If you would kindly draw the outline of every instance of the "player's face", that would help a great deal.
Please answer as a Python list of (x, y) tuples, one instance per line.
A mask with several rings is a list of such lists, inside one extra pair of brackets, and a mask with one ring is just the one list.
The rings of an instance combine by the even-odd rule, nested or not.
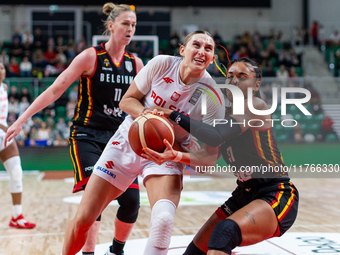
[(126, 12), (122, 12), (119, 16), (115, 18), (115, 22), (109, 22), (109, 28), (111, 32), (111, 37), (113, 35), (116, 40), (124, 42), (126, 45), (129, 44), (135, 32), (136, 24), (136, 16), (134, 12), (128, 11), (124, 11)]
[(209, 36), (204, 34), (194, 34), (186, 46), (181, 46), (180, 53), (184, 58), (183, 60), (188, 67), (195, 71), (197, 70), (201, 71), (206, 69), (213, 61), (215, 57), (214, 54), (214, 43), (213, 39)]
[[(236, 62), (229, 68), (226, 81), (225, 83), (228, 84), (234, 85), (240, 88), (243, 93), (245, 99), (247, 99), (247, 93), (248, 87), (252, 87), (253, 91), (257, 91), (259, 88), (260, 83), (255, 80), (256, 76), (252, 68), (246, 65), (245, 63), (241, 62)], [(230, 90), (227, 89), (227, 97), (230, 102), (233, 102), (232, 94), (231, 94)]]
[(0, 63), (0, 83), (3, 82), (4, 78), (5, 80), (6, 75), (6, 71), (4, 66), (3, 63)]

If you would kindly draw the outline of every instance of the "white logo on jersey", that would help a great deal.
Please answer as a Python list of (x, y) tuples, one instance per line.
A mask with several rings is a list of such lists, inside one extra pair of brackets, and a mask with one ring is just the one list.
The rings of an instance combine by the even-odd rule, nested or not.
[(108, 108), (107, 105), (102, 106), (104, 107), (104, 113), (108, 115), (112, 115), (116, 117), (122, 117), (123, 111), (119, 108), (118, 107), (114, 107), (114, 109)]
[(104, 74), (106, 73), (100, 73), (100, 82), (114, 83), (123, 84), (131, 84), (133, 80), (134, 77), (133, 76), (121, 75), (109, 74), (110, 73)]
[(132, 71), (133, 67), (132, 68), (132, 63), (130, 62), (125, 62), (125, 66), (127, 71), (130, 72)]

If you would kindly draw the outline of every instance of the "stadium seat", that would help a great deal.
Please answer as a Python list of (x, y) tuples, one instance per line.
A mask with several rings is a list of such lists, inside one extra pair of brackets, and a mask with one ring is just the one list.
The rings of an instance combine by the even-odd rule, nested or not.
[(337, 142), (338, 141), (338, 137), (334, 134), (327, 134), (325, 138), (325, 141), (330, 142)]
[(32, 80), (28, 80), (24, 79), (21, 81), (21, 86), (26, 88), (29, 89), (30, 89), (31, 81)]
[(300, 67), (295, 67), (295, 70), (298, 76), (301, 77), (303, 76), (303, 69)]
[(289, 139), (288, 135), (284, 134), (280, 134), (282, 135), (278, 135), (276, 138), (277, 141), (280, 142), (287, 142)]
[(318, 122), (322, 122), (323, 118), (324, 120), (325, 115), (323, 114), (317, 114), (315, 117), (315, 118)]
[(287, 115), (288, 113), (294, 115), (300, 113), (299, 107), (298, 109), (296, 105), (289, 105), (287, 108)]
[(170, 47), (170, 41), (168, 40), (160, 40), (159, 44), (159, 48), (163, 50), (169, 49)]
[(320, 129), (320, 125), (315, 123), (309, 126), (309, 133), (314, 135), (315, 137), (318, 133), (319, 135)]
[(305, 117), (304, 115), (305, 122), (306, 124), (311, 125), (315, 122), (314, 116), (312, 115), (306, 115)]
[(55, 108), (56, 114), (56, 118), (63, 117), (61, 118), (66, 118), (66, 107), (62, 106), (58, 106)]
[(298, 123), (302, 122), (302, 115), (300, 114), (296, 114), (295, 113), (294, 118)]
[(285, 134), (285, 128), (279, 124), (280, 125), (275, 125), (274, 128), (275, 134), (279, 136), (279, 135), (284, 134)]
[(303, 133), (303, 134), (307, 133), (308, 129), (308, 126), (305, 124), (301, 123), (300, 126), (300, 128)]

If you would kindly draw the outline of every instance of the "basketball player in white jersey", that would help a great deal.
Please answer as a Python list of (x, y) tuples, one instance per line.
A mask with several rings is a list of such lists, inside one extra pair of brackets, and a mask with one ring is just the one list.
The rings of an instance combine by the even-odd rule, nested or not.
[(7, 85), (3, 83), (6, 75), (4, 64), (0, 61), (0, 159), (9, 175), (10, 178), (9, 183), (9, 188), (12, 198), (13, 208), (13, 212), (12, 217), (10, 221), (9, 226), (13, 228), (29, 229), (34, 228), (37, 224), (29, 222), (23, 217), (21, 204), (23, 187), (22, 182), (22, 173), (21, 162), (18, 149), (16, 143), (13, 139), (7, 143), (7, 147), (5, 148), (4, 144), (6, 132), (8, 127), (7, 123), (8, 107), (8, 100)]
[[(150, 61), (137, 75), (119, 105), (122, 110), (130, 115), (124, 121), (115, 134), (108, 143), (100, 158), (94, 167), (94, 171), (88, 183), (75, 217), (69, 224), (66, 231), (62, 255), (74, 255), (79, 251), (85, 242), (88, 230), (99, 215), (111, 201), (121, 195), (139, 174), (143, 176), (152, 209), (150, 237), (144, 251), (144, 255), (167, 254), (174, 222), (174, 213), (179, 202), (182, 185), (182, 176), (185, 165), (177, 162), (179, 158), (160, 165), (140, 157), (133, 152), (128, 141), (128, 131), (132, 121), (136, 117), (146, 109), (154, 109), (158, 106), (176, 110), (183, 112), (193, 118), (211, 124), (213, 120), (223, 118), (225, 110), (222, 92), (211, 87), (213, 83), (206, 69), (214, 60), (215, 44), (211, 35), (204, 31), (197, 31), (188, 35), (180, 49), (181, 57), (159, 56)], [(175, 126), (176, 138), (183, 149), (190, 145), (190, 135), (179, 126)], [(202, 94), (207, 93), (212, 96), (207, 96), (207, 104), (209, 114), (203, 116), (200, 114)], [(198, 164), (202, 162), (191, 162)]]

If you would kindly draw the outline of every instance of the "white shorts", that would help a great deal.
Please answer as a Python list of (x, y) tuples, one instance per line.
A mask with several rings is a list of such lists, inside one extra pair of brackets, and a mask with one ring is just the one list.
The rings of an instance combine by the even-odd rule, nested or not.
[(125, 191), (138, 175), (142, 175), (143, 179), (150, 175), (182, 175), (185, 167), (185, 164), (169, 161), (161, 165), (155, 163), (139, 156), (132, 150), (128, 141), (122, 136), (121, 132), (125, 130), (118, 129), (106, 146), (102, 154), (94, 167), (93, 174), (94, 174), (106, 180), (119, 189)]
[[(5, 140), (5, 137), (6, 133), (2, 132), (0, 134), (0, 152), (4, 150), (5, 148), (4, 144)], [(7, 143), (6, 149), (10, 144), (12, 144), (14, 139), (13, 139), (11, 140)]]

